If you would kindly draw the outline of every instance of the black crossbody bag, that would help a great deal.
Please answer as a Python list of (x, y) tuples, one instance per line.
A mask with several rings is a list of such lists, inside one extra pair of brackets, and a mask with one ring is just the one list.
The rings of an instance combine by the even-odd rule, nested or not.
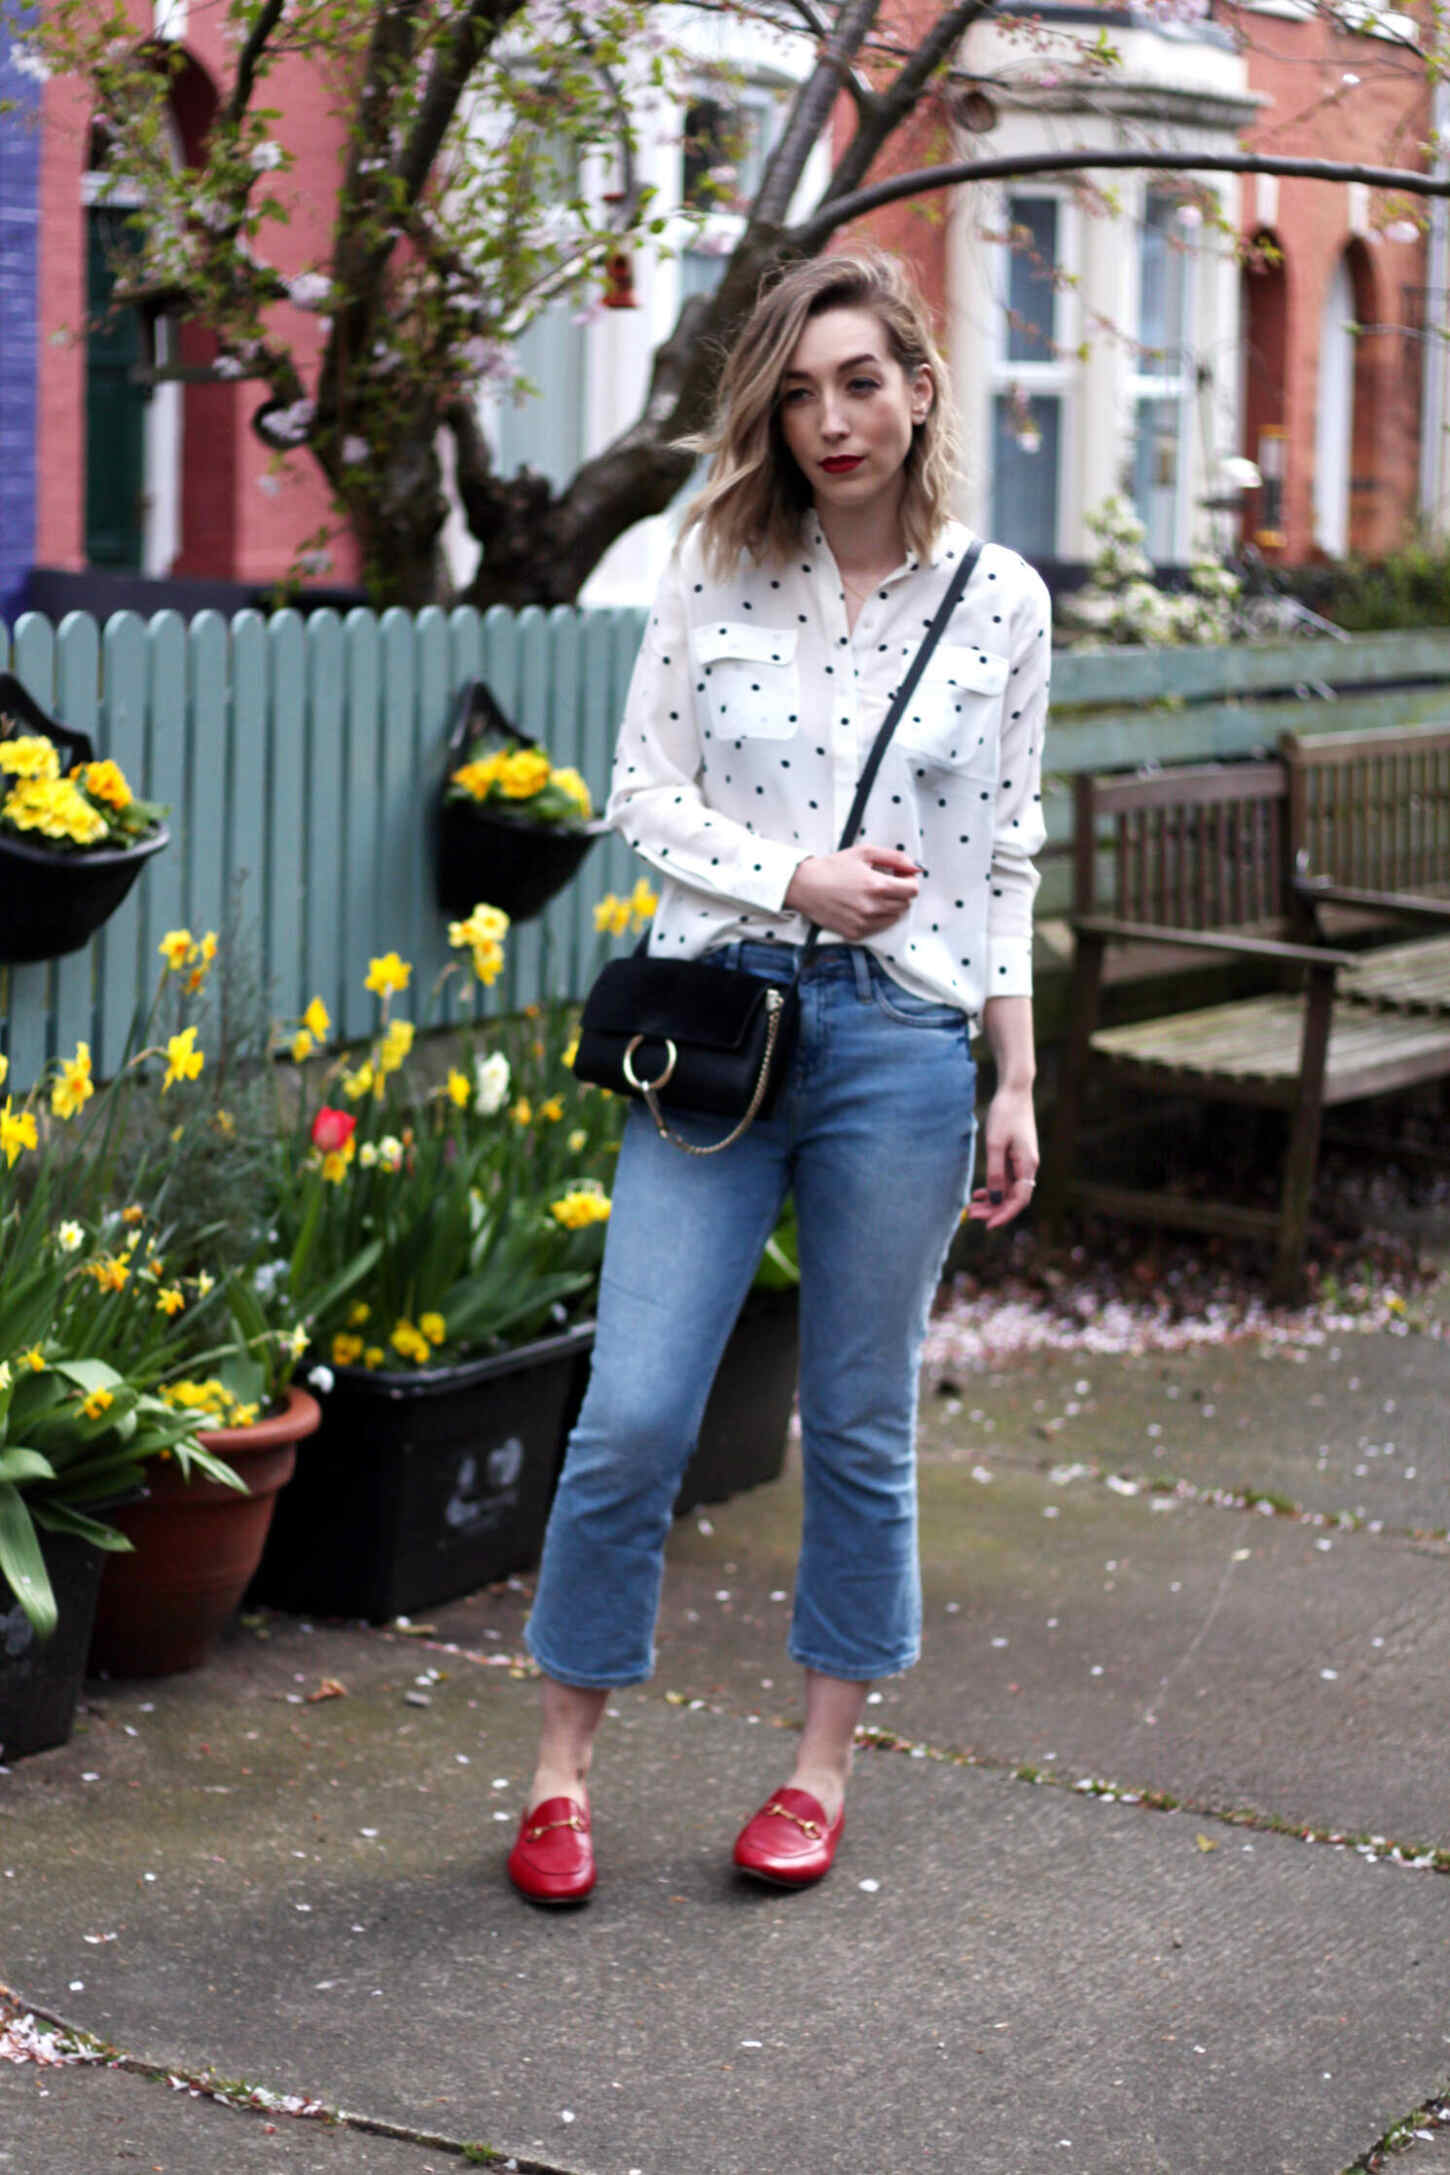
[[(662, 1137), (688, 1154), (713, 1155), (733, 1144), (772, 1105), (789, 1065), (799, 1020), (799, 981), (821, 934), (811, 923), (792, 979), (784, 989), (746, 971), (712, 965), (708, 956), (690, 960), (653, 959), (643, 949), (605, 965), (586, 998), (573, 1068), (577, 1078), (644, 1100)], [(837, 850), (847, 850), (856, 837), (882, 758), (919, 679), (973, 572), (983, 546), (975, 541), (963, 557), (888, 711), (863, 768)], [(737, 1121), (724, 1139), (706, 1147), (687, 1142), (668, 1128), (665, 1109), (703, 1113)]]

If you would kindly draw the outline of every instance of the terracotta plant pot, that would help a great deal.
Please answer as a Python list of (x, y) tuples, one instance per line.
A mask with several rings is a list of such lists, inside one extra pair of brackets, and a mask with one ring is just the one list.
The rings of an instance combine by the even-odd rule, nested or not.
[(198, 1431), (204, 1445), (231, 1465), (248, 1484), (247, 1495), (202, 1477), (183, 1482), (176, 1464), (151, 1461), (144, 1500), (116, 1514), (115, 1523), (132, 1540), (134, 1553), (107, 1556), (90, 1650), (89, 1670), (115, 1676), (148, 1677), (185, 1671), (204, 1662), (219, 1631), (241, 1600), (261, 1558), (278, 1493), (293, 1474), (297, 1443), (318, 1428), (322, 1412), (309, 1393), (292, 1387), (284, 1409), (250, 1427)]

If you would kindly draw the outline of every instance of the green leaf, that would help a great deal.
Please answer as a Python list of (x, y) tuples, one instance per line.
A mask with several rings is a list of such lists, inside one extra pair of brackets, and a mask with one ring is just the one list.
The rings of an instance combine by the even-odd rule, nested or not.
[(0, 1576), (6, 1581), (39, 1638), (50, 1638), (58, 1623), (58, 1608), (32, 1519), (23, 1497), (12, 1483), (0, 1480)]
[(18, 1484), (26, 1480), (45, 1480), (55, 1478), (54, 1469), (49, 1460), (36, 1449), (19, 1445), (14, 1445), (0, 1451), (0, 1479)]

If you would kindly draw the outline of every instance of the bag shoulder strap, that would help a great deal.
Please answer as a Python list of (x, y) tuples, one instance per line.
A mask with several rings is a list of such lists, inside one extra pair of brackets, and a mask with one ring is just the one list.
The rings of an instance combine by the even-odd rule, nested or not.
[[(852, 844), (861, 823), (869, 796), (889, 743), (926, 666), (973, 573), (983, 549), (982, 539), (975, 539), (962, 558), (881, 725), (861, 773), (837, 850), (844, 850)], [(812, 923), (803, 948), (801, 965), (814, 949), (821, 931)]]

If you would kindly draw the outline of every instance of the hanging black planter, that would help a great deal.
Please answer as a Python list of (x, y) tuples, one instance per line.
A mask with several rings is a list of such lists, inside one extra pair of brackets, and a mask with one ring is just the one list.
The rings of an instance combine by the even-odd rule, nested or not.
[[(67, 852), (0, 830), (0, 963), (31, 963), (79, 950), (123, 901), (145, 862), (169, 843), (170, 831), (163, 823), (147, 837), (129, 846)], [(71, 765), (93, 761), (94, 747), (87, 735), (47, 717), (15, 676), (0, 672), (0, 715), (28, 732), (47, 736)]]
[(443, 797), (448, 776), (466, 761), (470, 742), (488, 733), (527, 749), (537, 744), (507, 721), (484, 681), (474, 681), (461, 687), (448, 740), (444, 771), (437, 798), (436, 873), (438, 902), (445, 915), (462, 918), (483, 902), (498, 907), (517, 922), (534, 918), (571, 880), (605, 826), (597, 822), (566, 828), (513, 818)]

